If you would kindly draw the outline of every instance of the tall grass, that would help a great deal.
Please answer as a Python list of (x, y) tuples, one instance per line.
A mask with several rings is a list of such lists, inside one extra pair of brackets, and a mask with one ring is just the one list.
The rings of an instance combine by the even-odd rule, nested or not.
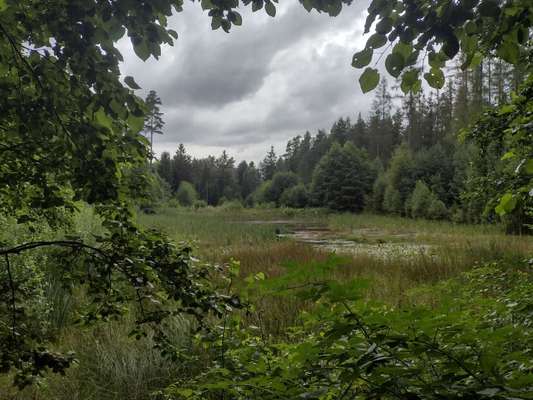
[[(392, 242), (401, 247), (403, 243), (431, 245), (431, 251), (421, 251), (408, 257), (399, 251), (382, 258), (362, 251), (346, 254), (326, 279), (342, 281), (360, 279), (370, 282), (364, 296), (369, 300), (377, 300), (399, 308), (414, 301), (431, 303), (433, 299), (427, 293), (414, 299), (418, 287), (452, 277), (482, 261), (522, 259), (533, 254), (533, 239), (529, 237), (511, 237), (504, 235), (500, 226), (477, 226), (369, 215), (333, 214), (319, 210), (303, 210), (208, 208), (198, 210), (166, 207), (151, 215), (140, 214), (137, 219), (141, 225), (162, 230), (176, 241), (196, 241), (200, 256), (219, 264), (235, 259), (241, 262), (240, 277), (235, 287), (242, 289), (247, 285), (243, 278), (262, 272), (269, 278), (283, 276), (287, 271), (287, 263), (292, 262), (303, 266), (326, 261), (330, 255), (328, 251), (289, 239), (277, 237), (279, 233), (296, 225), (322, 226), (330, 229), (329, 236), (343, 238), (370, 245)], [(72, 326), (71, 315), (81, 294), (68, 294), (51, 278), (45, 292), (48, 302), (55, 307), (49, 318), (51, 325), (63, 333), (56, 349), (63, 351), (75, 350), (79, 362), (68, 371), (66, 378), (50, 375), (42, 385), (20, 393), (12, 390), (6, 382), (0, 382), (0, 399), (112, 400), (127, 399), (139, 400), (149, 399), (153, 391), (194, 372), (193, 368), (201, 368), (201, 364), (182, 365), (167, 361), (153, 347), (154, 343), (150, 337), (138, 341), (127, 336), (133, 326), (133, 314), (120, 321), (88, 329)], [(298, 315), (312, 306), (289, 291), (282, 296), (272, 293), (250, 291), (255, 310), (242, 317), (259, 328), (260, 334), (266, 337), (285, 335), (289, 327), (299, 323)], [(176, 344), (192, 352), (199, 351), (191, 345), (187, 322), (176, 319), (167, 329), (172, 333)], [(86, 238), (99, 228), (91, 209), (83, 208), (75, 220), (75, 230)]]

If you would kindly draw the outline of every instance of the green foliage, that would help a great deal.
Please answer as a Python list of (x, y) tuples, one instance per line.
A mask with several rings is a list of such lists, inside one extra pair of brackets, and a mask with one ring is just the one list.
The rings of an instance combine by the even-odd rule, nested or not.
[(530, 50), (529, 31), (532, 25), (531, 15), (533, 11), (533, 7), (529, 1), (500, 2), (483, 0), (449, 2), (445, 0), (440, 0), (435, 2), (421, 1), (414, 3), (399, 1), (391, 3), (380, 1), (374, 1), (370, 4), (365, 25), (365, 33), (374, 32), (367, 41), (364, 49), (355, 54), (352, 64), (355, 68), (366, 68), (359, 80), (362, 91), (366, 93), (376, 87), (379, 81), (379, 74), (377, 70), (366, 66), (371, 63), (374, 49), (381, 48), (388, 42), (393, 46), (392, 53), (385, 58), (385, 66), (388, 73), (395, 78), (401, 77), (401, 87), (404, 92), (417, 92), (422, 88), (419, 68), (420, 62), (429, 64), (429, 70), (423, 77), (432, 88), (441, 89), (445, 84), (444, 69), (449, 61), (457, 58), (460, 53), (464, 56), (461, 68), (476, 67), (484, 58), (495, 55), (510, 64), (529, 63), (527, 56)]
[(288, 340), (268, 340), (254, 327), (245, 327), (240, 318), (227, 319), (217, 338), (209, 338), (206, 345), (217, 357), (196, 379), (176, 382), (164, 392), (163, 397), (175, 399), (196, 399), (224, 397), (235, 399), (263, 398), (268, 399), (291, 398), (324, 399), (359, 398), (454, 398), (491, 399), (530, 398), (533, 385), (530, 372), (532, 367), (530, 327), (532, 323), (530, 312), (533, 285), (530, 273), (524, 265), (515, 269), (492, 265), (479, 267), (457, 279), (421, 290), (438, 291), (442, 298), (434, 307), (412, 306), (396, 310), (384, 305), (359, 301), (365, 285), (356, 281), (340, 284), (324, 281), (308, 281), (306, 285), (297, 283), (312, 271), (331, 271), (343, 260), (330, 259), (323, 264), (291, 265), (289, 274), (278, 278), (264, 280), (264, 276), (249, 279), (250, 285), (284, 295), (288, 293), (306, 298), (313, 303), (312, 311), (301, 314), (303, 324), (289, 329)]
[(473, 170), (470, 177), (467, 191), (464, 196), (468, 202), (479, 202), (485, 207), (485, 214), (490, 214), (493, 210), (509, 222), (509, 231), (517, 233), (529, 231), (533, 222), (533, 134), (531, 127), (533, 120), (533, 76), (526, 81), (519, 93), (513, 97), (511, 102), (493, 110), (487, 111), (474, 126), (464, 132), (465, 137), (476, 144), (480, 148), (473, 164)]
[(428, 209), (427, 216), (427, 218), (432, 219), (444, 219), (448, 217), (449, 213), (444, 203), (439, 199), (435, 196), (434, 196), (432, 200)]
[(402, 201), (401, 194), (399, 191), (390, 185), (388, 185), (384, 191), (383, 200), (383, 209), (389, 213), (401, 215), (404, 212), (403, 207), (404, 202)]
[(364, 208), (366, 196), (370, 193), (376, 174), (374, 166), (368, 159), (366, 152), (357, 148), (351, 143), (347, 142), (343, 147), (335, 143), (324, 157), (321, 159), (314, 172), (311, 191), (314, 202), (335, 210), (340, 210), (359, 211)]
[(269, 193), (272, 182), (273, 181), (265, 181), (261, 183), (261, 185), (249, 196), (248, 203), (254, 205), (255, 205), (268, 202), (267, 197), (267, 193)]
[(194, 209), (199, 209), (206, 208), (208, 205), (206, 201), (202, 200), (196, 200), (193, 204)]
[(309, 194), (304, 184), (299, 184), (292, 187), (284, 190), (281, 196), (280, 201), (281, 205), (294, 208), (303, 208), (307, 206), (309, 202)]
[(224, 210), (228, 210), (237, 211), (243, 209), (243, 204), (238, 200), (226, 200), (228, 201), (224, 201), (220, 206), (220, 208)]
[(421, 181), (417, 181), (415, 188), (408, 201), (408, 213), (414, 218), (441, 219), (447, 215), (447, 211), (443, 202), (430, 190), (428, 186)]
[(193, 185), (186, 181), (182, 181), (180, 184), (175, 196), (178, 201), (182, 206), (187, 207), (193, 206), (198, 199), (198, 195)]
[(281, 205), (281, 198), (284, 191), (291, 188), (296, 186), (299, 182), (299, 178), (295, 173), (291, 172), (277, 172), (273, 177), (271, 182), (268, 186), (264, 193), (264, 201), (268, 202), (272, 202), (277, 205)]
[(384, 201), (385, 193), (387, 186), (386, 177), (382, 172), (374, 182), (372, 192), (369, 203), (369, 206), (371, 210), (377, 213), (383, 212), (385, 210), (384, 205)]

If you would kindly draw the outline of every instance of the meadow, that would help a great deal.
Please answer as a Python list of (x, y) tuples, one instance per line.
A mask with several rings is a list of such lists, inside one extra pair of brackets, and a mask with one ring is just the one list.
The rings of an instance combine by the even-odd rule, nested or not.
[[(414, 306), (435, 307), (442, 301), (443, 291), (435, 287), (485, 263), (492, 262), (514, 265), (533, 254), (533, 239), (527, 236), (507, 236), (499, 225), (468, 225), (367, 214), (341, 214), (318, 209), (247, 209), (236, 207), (210, 207), (198, 209), (166, 206), (159, 209), (153, 214), (140, 213), (135, 217), (140, 225), (164, 231), (175, 243), (191, 243), (198, 258), (224, 269), (238, 264), (235, 279), (231, 281), (232, 288), (254, 306), (239, 317), (242, 323), (258, 330), (264, 339), (293, 341), (294, 328), (306, 325), (301, 316), (312, 311), (317, 304), (290, 289), (326, 281), (345, 283), (357, 281), (364, 282), (363, 302), (369, 304), (377, 302), (399, 310)], [(176, 363), (162, 357), (154, 347), (151, 336), (138, 340), (127, 336), (133, 325), (133, 316), (89, 329), (70, 326), (63, 331), (59, 349), (76, 350), (78, 362), (67, 373), (66, 377), (52, 375), (37, 386), (19, 393), (0, 381), (0, 397), (8, 399), (150, 399), (153, 392), (180, 379), (186, 381), (208, 364), (201, 349), (191, 345), (188, 333), (190, 325), (186, 319), (175, 319), (168, 327), (176, 346), (188, 347), (195, 356), (194, 364)], [(76, 222), (77, 230), (87, 235), (98, 226), (90, 209), (83, 208)], [(59, 291), (48, 294), (65, 306), (65, 315), (77, 300)], [(267, 282), (277, 280), (283, 282), (260, 289), (252, 285), (257, 279)], [(71, 318), (67, 315), (58, 319)]]

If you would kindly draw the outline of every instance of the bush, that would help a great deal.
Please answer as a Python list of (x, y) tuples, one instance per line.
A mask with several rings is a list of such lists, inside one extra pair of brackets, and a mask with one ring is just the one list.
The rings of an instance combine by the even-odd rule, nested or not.
[(410, 215), (414, 218), (441, 219), (448, 217), (448, 211), (443, 202), (439, 199), (435, 193), (431, 191), (427, 185), (421, 181), (417, 181), (415, 188), (407, 203), (409, 205)]
[(281, 196), (280, 203), (285, 206), (295, 208), (303, 208), (307, 206), (309, 200), (309, 196), (306, 187), (302, 184), (297, 184), (299, 185), (287, 189), (283, 192)]
[(430, 189), (421, 181), (417, 181), (415, 187), (414, 191), (410, 197), (410, 215), (414, 218), (426, 218), (428, 214), (428, 210), (433, 200), (432, 193)]
[(243, 208), (243, 204), (238, 200), (230, 200), (222, 203), (219, 207), (220, 209), (225, 210), (240, 210)]
[(270, 190), (272, 183), (273, 182), (269, 180), (262, 183), (249, 197), (251, 196), (250, 200), (247, 202), (256, 205), (263, 203), (268, 202), (266, 193), (267, 194)]
[(295, 173), (291, 172), (277, 172), (273, 177), (271, 184), (265, 192), (265, 200), (269, 202), (274, 202), (278, 207), (281, 203), (281, 197), (284, 191), (295, 186), (299, 184), (299, 178)]
[(402, 201), (400, 192), (390, 185), (388, 185), (385, 190), (384, 194), (383, 203), (383, 209), (388, 212), (395, 214), (402, 214)]
[(198, 209), (205, 208), (209, 205), (208, 204), (205, 200), (196, 200), (193, 205), (194, 209)]
[(182, 206), (189, 207), (193, 205), (197, 199), (198, 195), (193, 185), (186, 181), (182, 181), (179, 186), (176, 196), (177, 199)]
[(372, 193), (370, 197), (369, 195), (368, 205), (371, 211), (379, 213), (384, 211), (383, 203), (384, 203), (385, 192), (387, 187), (386, 177), (383, 174), (378, 176), (378, 177), (374, 183)]
[(444, 219), (448, 217), (448, 211), (444, 203), (440, 200), (436, 198), (435, 198), (433, 199), (432, 199), (431, 203), (428, 209), (428, 213), (427, 217), (430, 219)]
[(172, 208), (176, 208), (180, 207), (180, 204), (178, 200), (174, 198), (172, 198), (167, 201), (167, 206)]
[(245, 198), (244, 202), (244, 206), (247, 208), (252, 208), (255, 206), (256, 202), (256, 200), (253, 193), (252, 193)]

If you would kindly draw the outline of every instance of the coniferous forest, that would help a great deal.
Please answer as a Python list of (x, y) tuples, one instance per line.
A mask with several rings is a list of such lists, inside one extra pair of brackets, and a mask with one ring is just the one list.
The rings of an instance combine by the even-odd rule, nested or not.
[[(303, 0), (283, 3), (276, 0), (68, 0), (0, 0), (0, 400), (367, 400), (533, 400), (533, 3), (529, 0), (371, 0), (363, 9), (353, 0)], [(325, 102), (326, 92), (349, 86), (342, 78), (347, 69), (358, 82), (357, 93), (369, 106), (331, 117), (332, 127), (309, 126), (292, 133), (291, 120), (267, 113), (287, 136), (286, 149), (265, 148), (262, 160), (236, 160), (231, 145), (219, 155), (197, 157), (195, 137), (183, 133), (201, 119), (196, 111), (208, 110), (211, 145), (234, 142), (214, 139), (216, 128), (231, 126), (238, 113), (255, 120), (252, 91), (305, 80), (304, 94), (285, 88), (259, 96), (261, 108), (268, 109), (271, 93), (286, 92), (286, 104), (315, 95), (313, 102)], [(292, 53), (319, 66), (325, 78), (312, 83), (302, 71), (316, 69), (314, 64), (290, 70)], [(354, 55), (342, 70), (329, 56), (348, 49)], [(243, 136), (244, 140), (261, 137), (269, 121), (264, 119)], [(340, 19), (354, 24), (352, 34), (327, 24)], [(217, 63), (194, 62), (203, 53), (213, 56)], [(299, 109), (276, 103), (275, 112)], [(193, 45), (170, 52), (185, 40)], [(253, 45), (252, 60), (242, 48)], [(182, 144), (159, 152), (169, 142)], [(151, 79), (159, 89), (141, 85)], [(292, 35), (302, 40), (285, 45)], [(257, 28), (269, 37), (256, 38)]]
[[(356, 120), (341, 116), (328, 131), (320, 130), (313, 135), (308, 131), (289, 139), (284, 153), (278, 155), (272, 147), (257, 166), (253, 161), (237, 163), (225, 150), (221, 155), (198, 159), (189, 156), (184, 145), (180, 144), (174, 155), (164, 152), (156, 164), (157, 175), (164, 183), (162, 190), (166, 190), (185, 206), (217, 206), (229, 201), (240, 203), (246, 207), (263, 206), (300, 208), (323, 207), (333, 210), (359, 212), (364, 210), (413, 218), (444, 219), (459, 223), (485, 223), (499, 220), (494, 201), (498, 191), (496, 182), (501, 178), (503, 164), (500, 160), (506, 152), (505, 147), (489, 146), (467, 130), (486, 111), (508, 103), (510, 97), (525, 80), (526, 72), (501, 60), (488, 59), (474, 68), (462, 71), (459, 66), (451, 69), (446, 85), (440, 90), (420, 91), (406, 95), (383, 80), (375, 90), (371, 113), (364, 119), (359, 112)], [(524, 207), (504, 217), (504, 222), (509, 232), (524, 233), (530, 220)]]

